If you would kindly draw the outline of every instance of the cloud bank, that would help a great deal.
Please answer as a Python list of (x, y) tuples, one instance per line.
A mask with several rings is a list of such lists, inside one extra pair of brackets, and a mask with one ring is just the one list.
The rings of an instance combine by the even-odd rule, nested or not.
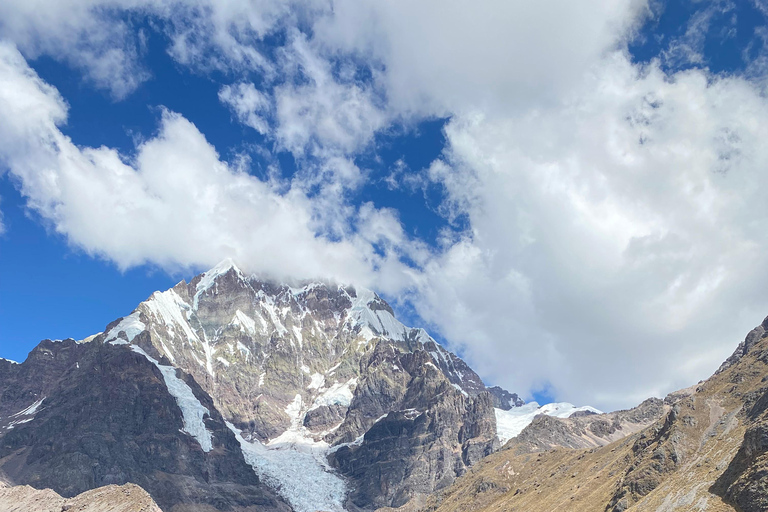
[[(43, 15), (22, 2), (5, 2), (0, 11), (0, 112), (0, 157), (34, 210), (74, 245), (125, 268), (150, 262), (169, 269), (206, 267), (229, 255), (251, 270), (289, 278), (325, 277), (370, 285), (408, 304), (489, 382), (524, 394), (546, 386), (557, 398), (609, 409), (628, 406), (704, 379), (733, 349), (741, 336), (768, 312), (763, 290), (768, 282), (768, 206), (763, 198), (768, 182), (768, 104), (753, 65), (745, 76), (716, 76), (701, 67), (669, 72), (670, 55), (643, 65), (633, 62), (626, 45), (650, 11), (645, 1), (591, 1), (586, 5), (494, 2), (466, 9), (459, 4), (356, 1), (273, 3), (143, 0), (123, 1), (69, 0)], [(86, 80), (120, 99), (152, 76), (141, 62), (143, 28), (116, 12), (148, 17), (169, 38), (168, 54), (198, 72), (225, 69), (234, 79), (220, 89), (218, 98), (236, 120), (295, 157), (299, 168), (291, 179), (260, 179), (248, 173), (248, 162), (227, 163), (183, 113), (163, 111), (157, 132), (127, 156), (109, 148), (80, 147), (60, 132), (68, 107), (55, 89), (41, 81), (22, 56), (52, 55), (83, 71)], [(370, 178), (354, 159), (375, 144), (376, 134), (436, 117), (448, 117), (444, 153), (425, 170), (407, 170), (406, 179), (442, 187), (445, 228), (436, 245), (407, 236), (397, 211), (354, 199)], [(273, 53), (263, 51), (264, 38), (282, 30), (285, 44)]]

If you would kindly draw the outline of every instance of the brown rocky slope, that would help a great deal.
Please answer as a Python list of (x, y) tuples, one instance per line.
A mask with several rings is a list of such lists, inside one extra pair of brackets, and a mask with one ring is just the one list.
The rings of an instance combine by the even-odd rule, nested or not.
[(72, 498), (66, 499), (49, 489), (40, 490), (27, 486), (0, 487), (0, 510), (7, 512), (161, 512), (161, 510), (148, 494), (140, 487), (133, 484), (126, 484), (121, 486), (111, 485), (102, 487), (85, 492)]
[(586, 449), (551, 448), (542, 442), (538, 447), (525, 433), (509, 442), (504, 449), (483, 459), (453, 485), (432, 497), (420, 510), (435, 512), (466, 511), (549, 512), (554, 510), (624, 512), (712, 511), (765, 512), (768, 508), (768, 319), (754, 329), (736, 351), (711, 378), (690, 389), (669, 395), (665, 400), (663, 417), (645, 429), (605, 446)]

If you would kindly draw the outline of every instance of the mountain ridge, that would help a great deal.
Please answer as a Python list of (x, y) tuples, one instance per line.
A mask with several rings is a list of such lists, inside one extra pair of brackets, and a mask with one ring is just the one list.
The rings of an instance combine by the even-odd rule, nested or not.
[[(766, 319), (752, 330), (734, 352), (710, 378), (686, 389), (671, 393), (662, 401), (647, 401), (633, 410), (611, 414), (621, 414), (637, 423), (659, 416), (645, 428), (602, 446), (570, 445), (584, 425), (574, 424), (574, 419), (538, 418), (501, 450), (483, 459), (450, 487), (433, 495), (420, 506), (402, 510), (438, 512), (465, 511), (488, 512), (519, 510), (542, 512), (563, 509), (575, 512), (688, 512), (705, 510), (711, 512), (764, 512), (768, 508), (768, 336)], [(560, 433), (559, 444), (549, 444), (544, 433)]]
[[(235, 510), (259, 502), (280, 511), (285, 503), (298, 512), (313, 510), (368, 510), (389, 505), (399, 505), (446, 486), (484, 456), (498, 449), (493, 397), (477, 374), (459, 357), (440, 346), (422, 329), (407, 327), (397, 320), (391, 307), (375, 293), (364, 288), (319, 281), (281, 284), (246, 275), (229, 259), (214, 268), (165, 291), (155, 292), (131, 313), (110, 323), (102, 332), (79, 341), (42, 342), (22, 365), (0, 360), (0, 470), (9, 470), (15, 482), (47, 486), (68, 495), (102, 484), (135, 481), (146, 488), (164, 509), (182, 510), (192, 502), (218, 500)], [(114, 416), (104, 395), (126, 384), (130, 371), (135, 382), (147, 382), (156, 403), (162, 403), (176, 424), (177, 439), (196, 453), (194, 468), (168, 458), (162, 485), (145, 473), (159, 470), (138, 461), (125, 462), (127, 468), (78, 483), (46, 471), (46, 466), (29, 466), (19, 454), (38, 452), (46, 442), (39, 429), (51, 414), (60, 420), (75, 443), (64, 443), (60, 462), (80, 458), (100, 467), (121, 465), (110, 456), (81, 445), (104, 442), (82, 439), (75, 415), (60, 404), (97, 401), (99, 414)], [(221, 469), (198, 471), (224, 455), (230, 468), (248, 468), (252, 496), (217, 483), (242, 478)], [(97, 389), (82, 382), (103, 360), (116, 361), (115, 373)], [(198, 482), (187, 495), (174, 491), (180, 479), (192, 476)], [(508, 407), (521, 402), (517, 396), (501, 390)], [(83, 394), (59, 398), (70, 383)], [(395, 483), (385, 489), (370, 484), (379, 477)], [(21, 381), (28, 388), (24, 397), (12, 394)], [(358, 469), (374, 466), (385, 472), (374, 475)], [(298, 468), (301, 482), (291, 482), (290, 473)], [(129, 402), (144, 399), (134, 391)], [(153, 414), (145, 409), (142, 421)]]

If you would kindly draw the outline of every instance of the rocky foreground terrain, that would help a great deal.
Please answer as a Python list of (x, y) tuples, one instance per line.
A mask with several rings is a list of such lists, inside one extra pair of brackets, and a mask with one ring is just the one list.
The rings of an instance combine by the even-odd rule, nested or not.
[(669, 395), (663, 402), (651, 400), (634, 410), (611, 414), (638, 425), (658, 415), (659, 419), (647, 427), (612, 443), (597, 447), (593, 441), (595, 436), (610, 440), (611, 415), (562, 419), (540, 417), (497, 452), (482, 460), (450, 487), (435, 494), (422, 506), (408, 509), (435, 512), (463, 511), (550, 512), (556, 510), (622, 512), (712, 511), (765, 512), (768, 508), (768, 318), (752, 331), (734, 353), (711, 378), (691, 388)]
[(134, 484), (128, 484), (121, 486), (110, 485), (85, 492), (75, 497), (66, 499), (49, 489), (38, 490), (28, 486), (19, 486), (7, 487), (0, 484), (0, 510), (7, 512), (162, 512), (146, 491)]

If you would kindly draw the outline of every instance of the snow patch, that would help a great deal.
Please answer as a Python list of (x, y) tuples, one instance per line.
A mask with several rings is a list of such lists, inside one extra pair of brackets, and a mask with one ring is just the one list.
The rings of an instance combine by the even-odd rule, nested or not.
[(299, 344), (299, 348), (303, 350), (303, 336), (301, 330), (301, 328), (297, 326), (293, 326), (292, 329)]
[[(117, 345), (120, 344), (126, 344), (132, 341), (137, 335), (146, 330), (146, 326), (140, 321), (140, 313), (138, 310), (125, 317), (114, 327), (109, 331), (105, 338), (106, 342)], [(126, 333), (127, 341), (117, 337), (121, 331)]]
[(455, 383), (452, 383), (452, 386), (456, 389), (466, 397), (468, 397), (469, 396), (467, 392), (459, 385)]
[(176, 336), (176, 330), (179, 329), (186, 337), (188, 342), (199, 341), (197, 334), (193, 331), (189, 324), (186, 315), (182, 312), (189, 310), (189, 307), (173, 289), (162, 292), (155, 292), (148, 300), (143, 303), (149, 314), (163, 324), (172, 336)]
[(353, 378), (344, 383), (335, 383), (326, 391), (317, 397), (310, 408), (312, 410), (322, 406), (339, 405), (347, 407), (350, 405), (353, 397), (353, 392), (358, 382), (357, 378)]
[(35, 402), (31, 405), (23, 410), (11, 415), (11, 417), (26, 416), (32, 415), (36, 414), (46, 397), (43, 398)]
[(81, 340), (77, 340), (76, 343), (79, 344), (89, 343), (90, 342), (98, 336), (102, 334), (102, 332), (101, 332), (88, 336)]
[(271, 297), (265, 297), (265, 300), (260, 303), (261, 306), (266, 312), (273, 325), (280, 336), (285, 336), (288, 332), (288, 331), (281, 321), (276, 307), (275, 306)]
[(250, 349), (240, 342), (238, 340), (237, 345), (237, 347), (240, 352), (246, 357), (246, 360), (251, 354), (251, 353)]
[(222, 357), (217, 357), (217, 361), (218, 361), (226, 367), (229, 367), (231, 363), (229, 361)]
[[(238, 309), (235, 314), (231, 323), (233, 325), (239, 327), (242, 332), (244, 332), (252, 337), (257, 333), (255, 321), (247, 315)], [(263, 318), (262, 321), (263, 324)]]
[(204, 416), (210, 414), (209, 410), (201, 404), (187, 384), (176, 375), (176, 368), (172, 366), (161, 365), (138, 346), (130, 345), (131, 350), (142, 355), (156, 366), (162, 373), (168, 391), (175, 399), (182, 413), (184, 427), (183, 430), (197, 440), (204, 452), (212, 451), (213, 446), (212, 433), (205, 427)]
[(325, 382), (325, 378), (322, 374), (314, 373), (311, 377), (311, 381), (307, 388), (308, 389), (319, 389), (323, 387)]

